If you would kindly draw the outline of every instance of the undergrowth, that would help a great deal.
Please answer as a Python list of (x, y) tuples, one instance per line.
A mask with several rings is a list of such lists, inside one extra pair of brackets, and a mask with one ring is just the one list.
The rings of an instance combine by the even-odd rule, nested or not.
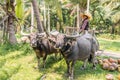
[(33, 51), (29, 44), (20, 44), (12, 45), (8, 43), (3, 45), (1, 43), (0, 48), (0, 55), (5, 55), (11, 52), (16, 51), (23, 51), (23, 54), (30, 54), (32, 51), (33, 53)]
[(110, 34), (101, 34), (97, 35), (98, 38), (102, 38), (112, 40), (120, 40), (120, 35)]

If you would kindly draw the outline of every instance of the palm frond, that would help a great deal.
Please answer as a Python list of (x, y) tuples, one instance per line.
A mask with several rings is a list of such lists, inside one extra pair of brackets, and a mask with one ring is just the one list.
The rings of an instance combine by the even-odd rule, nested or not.
[(18, 18), (22, 19), (24, 15), (24, 5), (23, 0), (16, 0), (16, 5), (15, 9), (16, 15)]

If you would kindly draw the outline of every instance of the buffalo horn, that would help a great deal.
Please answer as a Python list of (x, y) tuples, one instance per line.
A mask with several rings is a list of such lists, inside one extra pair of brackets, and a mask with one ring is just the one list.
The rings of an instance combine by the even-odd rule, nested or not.
[(30, 34), (25, 33), (22, 31), (21, 30), (21, 35), (26, 36), (30, 36)]
[(77, 34), (73, 35), (67, 35), (66, 33), (66, 37), (69, 38), (76, 38), (80, 36), (78, 32)]
[(38, 33), (37, 35), (40, 37), (44, 37), (46, 35), (44, 31), (43, 33)]
[(54, 36), (56, 36), (60, 33), (57, 31), (51, 31), (50, 34)]

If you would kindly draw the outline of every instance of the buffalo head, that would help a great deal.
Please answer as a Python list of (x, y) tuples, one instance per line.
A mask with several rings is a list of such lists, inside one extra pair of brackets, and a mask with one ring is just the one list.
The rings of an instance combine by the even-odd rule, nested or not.
[(74, 42), (79, 35), (78, 34), (76, 35), (71, 35), (73, 36), (70, 35), (62, 34), (62, 36), (58, 35), (56, 36), (56, 40), (52, 41), (54, 40), (49, 39), (52, 44), (53, 44), (56, 49), (63, 50), (63, 52), (69, 48), (70, 48), (70, 47), (72, 43), (73, 40)]
[(38, 38), (37, 40), (37, 34), (35, 33), (33, 33), (29, 35), (28, 38), (29, 38), (31, 47), (36, 47), (37, 46), (37, 42)]
[(45, 37), (45, 33), (33, 33), (29, 35), (28, 38), (29, 38), (31, 47), (37, 47), (39, 45), (37, 45), (39, 40), (40, 40)]

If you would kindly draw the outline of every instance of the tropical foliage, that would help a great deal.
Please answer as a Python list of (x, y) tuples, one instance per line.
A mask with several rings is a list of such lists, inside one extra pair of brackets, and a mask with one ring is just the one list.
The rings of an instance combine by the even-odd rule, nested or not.
[[(75, 27), (79, 27), (81, 22), (81, 16), (80, 18), (79, 14), (85, 12), (87, 9), (87, 0), (50, 0), (36, 0), (38, 1), (37, 5), (38, 4), (40, 18), (42, 23), (44, 23), (42, 27), (45, 27), (47, 31), (51, 31), (52, 29), (56, 29), (60, 31), (64, 31), (63, 30), (66, 26)], [(103, 33), (120, 34), (120, 0), (90, 0), (90, 7), (89, 12), (90, 12), (92, 16), (92, 20), (90, 21), (90, 25), (91, 29), (96, 28), (96, 30), (100, 33), (98, 34)], [(37, 25), (36, 21), (34, 20), (34, 24), (33, 25), (33, 20), (32, 22), (30, 21), (34, 19), (31, 17), (31, 11), (33, 10), (31, 6), (31, 1), (29, 0), (12, 0), (10, 1), (15, 1), (14, 3), (15, 9), (15, 13), (14, 17), (14, 21), (15, 19), (14, 26), (15, 24), (14, 29), (16, 33), (16, 34), (20, 33), (21, 27), (24, 28), (24, 31), (30, 32), (30, 29), (31, 26), (35, 28), (31, 28), (31, 29), (35, 29), (37, 28), (36, 24)], [(6, 33), (7, 31), (7, 27), (6, 22), (7, 18), (5, 18), (8, 14), (6, 10), (7, 5), (6, 7), (7, 0), (6, 1), (2, 0), (0, 0), (0, 11), (1, 9), (0, 15), (1, 23), (0, 21), (1, 26), (3, 26), (1, 30), (3, 35), (4, 36), (2, 36), (5, 41), (6, 38), (4, 37), (8, 35)], [(35, 30), (31, 30), (32, 31), (37, 31)], [(79, 5), (79, 10), (78, 8)], [(6, 25), (6, 29), (5, 27)]]
[[(52, 55), (48, 56), (46, 63), (46, 68), (43, 70), (38, 71), (38, 69), (36, 69), (37, 60), (33, 50), (30, 46), (29, 44), (19, 43), (21, 44), (18, 43), (21, 37), (21, 32), (23, 31), (27, 33), (37, 32), (37, 31), (41, 33), (41, 32), (46, 31), (48, 32), (55, 29), (61, 32), (64, 32), (65, 27), (79, 27), (81, 24), (81, 19), (80, 14), (85, 12), (87, 9), (91, 13), (92, 17), (90, 21), (90, 27), (91, 29), (95, 28), (97, 33), (97, 37), (100, 44), (100, 49), (105, 50), (120, 52), (120, 4), (120, 0), (89, 0), (77, 0), (0, 0), (0, 80), (42, 80), (42, 78), (45, 78), (45, 80), (67, 80), (67, 78), (65, 74), (67, 68), (64, 59), (57, 61), (53, 59), (54, 55)], [(76, 62), (75, 69), (75, 80), (106, 80), (105, 77), (106, 74), (113, 74), (115, 80), (117, 80), (117, 76), (120, 72), (116, 71), (103, 70), (100, 65), (97, 65), (97, 69), (95, 70), (91, 69), (91, 64), (86, 65), (88, 66), (86, 70), (79, 70), (79, 69), (82, 64), (82, 62)], [(89, 5), (89, 9), (87, 5), (89, 1)], [(103, 38), (107, 38), (108, 39), (103, 39)], [(98, 59), (101, 57), (97, 57)]]

